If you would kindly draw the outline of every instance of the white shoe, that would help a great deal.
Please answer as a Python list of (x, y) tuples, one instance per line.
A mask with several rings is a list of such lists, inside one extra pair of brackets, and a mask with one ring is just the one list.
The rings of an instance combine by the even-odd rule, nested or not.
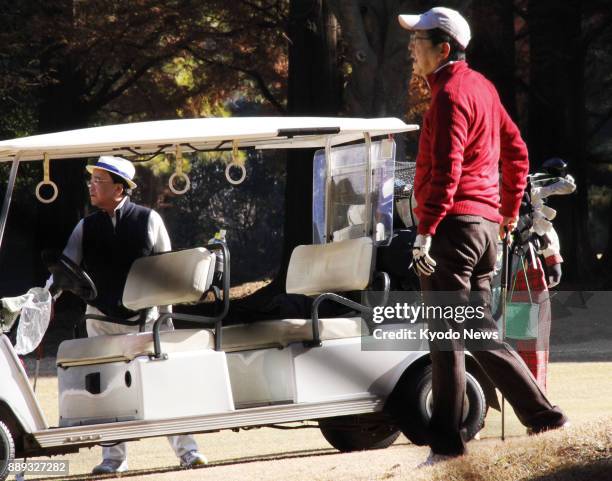
[(432, 453), (434, 452), (430, 450), (429, 454), (426, 460), (417, 466), (417, 469), (433, 466), (439, 463), (457, 458), (457, 456), (438, 454)]
[(92, 474), (101, 474), (118, 473), (127, 471), (128, 467), (127, 460), (102, 459), (104, 460), (101, 463), (93, 468)]
[(203, 466), (208, 463), (207, 458), (202, 454), (197, 451), (190, 451), (180, 456), (180, 466), (184, 468), (190, 468), (198, 466)]

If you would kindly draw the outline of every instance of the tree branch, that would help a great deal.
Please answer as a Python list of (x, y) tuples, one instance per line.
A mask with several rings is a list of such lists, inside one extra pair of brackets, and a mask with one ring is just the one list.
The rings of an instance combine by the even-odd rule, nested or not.
[(105, 84), (107, 92), (106, 94), (101, 90), (94, 100), (91, 103), (91, 108), (98, 109), (107, 104), (122, 94), (133, 85), (150, 69), (161, 62), (172, 57), (174, 53), (167, 53), (167, 54), (151, 58), (137, 69), (136, 69), (134, 73), (127, 78), (114, 90), (110, 90), (110, 87), (121, 78), (121, 73), (116, 74), (107, 82)]
[(266, 84), (266, 82), (258, 71), (241, 67), (237, 65), (217, 61), (201, 56), (198, 52), (194, 51), (191, 47), (187, 46), (186, 50), (190, 52), (196, 58), (206, 63), (228, 69), (240, 72), (249, 76), (255, 81), (260, 91), (266, 100), (267, 100), (281, 113), (286, 113), (286, 109), (275, 97)]

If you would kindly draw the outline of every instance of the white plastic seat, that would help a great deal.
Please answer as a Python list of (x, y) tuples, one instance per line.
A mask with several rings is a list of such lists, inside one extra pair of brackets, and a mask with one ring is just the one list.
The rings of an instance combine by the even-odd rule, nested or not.
[(204, 248), (200, 247), (180, 251), (163, 253), (137, 259), (132, 265), (125, 284), (122, 301), (123, 305), (129, 309), (136, 311), (146, 308), (157, 306), (198, 302), (211, 285), (215, 267), (215, 254)]
[[(222, 341), (222, 349), (227, 352), (231, 352), (258, 349), (273, 348), (283, 348), (294, 342), (311, 341), (313, 333), (311, 319), (283, 319), (281, 320), (260, 321), (247, 324), (228, 326), (223, 328)], [(362, 336), (362, 332), (367, 335), (367, 326), (362, 326), (363, 320), (358, 317), (353, 318), (334, 318), (320, 319), (320, 340), (329, 340), (356, 337)]]
[[(287, 273), (286, 292), (294, 294), (315, 295), (327, 292), (341, 292), (365, 289), (369, 285), (372, 273), (374, 256), (373, 240), (367, 236), (328, 244), (314, 245), (304, 245), (296, 247), (292, 253)], [(227, 352), (275, 347), (285, 347), (294, 342), (311, 341), (313, 336), (312, 319), (284, 319), (280, 320), (260, 321), (248, 324), (223, 327), (222, 348)], [(368, 330), (361, 318), (328, 318), (319, 320), (320, 340), (327, 340), (356, 337), (368, 334)]]
[[(139, 356), (154, 355), (152, 332), (140, 333), (102, 336), (64, 341), (59, 346), (57, 356), (57, 365), (65, 368), (69, 367), (119, 362), (128, 362)], [(222, 341), (222, 349), (226, 352), (285, 347), (292, 343), (312, 340), (312, 324), (310, 319), (282, 319), (227, 326), (223, 328)], [(214, 333), (209, 330), (186, 330), (160, 331), (161, 350), (165, 353), (185, 352), (203, 349), (214, 349)], [(362, 331), (367, 334), (367, 328), (362, 325), (362, 318), (338, 318), (320, 319), (320, 330), (321, 340), (329, 340), (362, 336)]]
[[(124, 289), (122, 302), (125, 307), (136, 311), (155, 306), (197, 302), (211, 285), (215, 266), (215, 255), (206, 249), (201, 247), (179, 251), (164, 253), (137, 259), (130, 268)], [(154, 353), (152, 333), (148, 332), (118, 335), (103, 336), (65, 341), (58, 346), (57, 365), (64, 367), (97, 364), (120, 361), (130, 361), (141, 355), (150, 355)], [(179, 352), (197, 349), (214, 349), (214, 336), (209, 330), (179, 330), (160, 332), (162, 352)]]
[[(131, 268), (123, 295), (123, 302), (126, 307), (135, 310), (153, 306), (197, 302), (210, 285), (214, 270), (215, 256), (202, 247), (138, 259)], [(290, 293), (314, 295), (326, 292), (339, 292), (365, 289), (370, 281), (373, 262), (373, 242), (371, 238), (364, 237), (329, 244), (297, 246), (293, 251), (288, 269), (286, 291)], [(105, 336), (67, 341), (60, 344), (57, 357), (57, 365), (64, 367), (97, 364), (120, 361), (129, 361), (140, 355), (150, 355), (154, 354), (152, 333), (146, 333)], [(222, 349), (227, 352), (257, 349), (285, 347), (292, 343), (312, 340), (312, 319), (281, 319), (223, 327)], [(197, 349), (214, 349), (214, 333), (209, 330), (160, 331), (161, 349), (164, 353), (179, 352)], [(356, 337), (368, 332), (361, 318), (340, 318), (319, 319), (320, 340), (327, 340)]]
[[(89, 365), (123, 361), (128, 362), (139, 356), (154, 355), (153, 337), (151, 332), (115, 335), (110, 335), (64, 341), (59, 345), (56, 362), (58, 366), (65, 367)], [(185, 352), (203, 349), (214, 349), (214, 334), (208, 330), (183, 329), (179, 330), (160, 331), (161, 351), (167, 353)]]
[(365, 289), (369, 285), (373, 271), (374, 251), (373, 241), (369, 236), (326, 244), (314, 245), (301, 245), (295, 248), (292, 253), (287, 273), (286, 288), (286, 293), (302, 294), (311, 296), (326, 292), (345, 292)]

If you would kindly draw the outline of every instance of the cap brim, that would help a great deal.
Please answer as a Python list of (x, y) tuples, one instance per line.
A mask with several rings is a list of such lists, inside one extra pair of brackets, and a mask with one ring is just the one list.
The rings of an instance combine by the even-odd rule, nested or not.
[(424, 27), (419, 27), (419, 23), (423, 17), (420, 15), (398, 15), (398, 19), (400, 24), (404, 29), (411, 30), (419, 29)]
[(130, 189), (134, 189), (137, 188), (137, 184), (136, 184), (131, 180), (124, 177), (106, 168), (95, 165), (88, 165), (87, 164), (86, 169), (91, 175), (93, 173), (94, 169), (102, 170), (106, 171), (115, 175), (117, 175), (126, 181)]

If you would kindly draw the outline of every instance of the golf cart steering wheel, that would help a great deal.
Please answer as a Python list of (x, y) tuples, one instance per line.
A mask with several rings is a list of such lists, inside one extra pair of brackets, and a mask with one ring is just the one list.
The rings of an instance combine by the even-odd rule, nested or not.
[(69, 258), (58, 251), (53, 251), (49, 250), (42, 253), (43, 261), (53, 276), (53, 284), (50, 289), (53, 296), (60, 291), (69, 291), (86, 301), (93, 301), (97, 296), (97, 290), (93, 281), (89, 275), (78, 265)]

